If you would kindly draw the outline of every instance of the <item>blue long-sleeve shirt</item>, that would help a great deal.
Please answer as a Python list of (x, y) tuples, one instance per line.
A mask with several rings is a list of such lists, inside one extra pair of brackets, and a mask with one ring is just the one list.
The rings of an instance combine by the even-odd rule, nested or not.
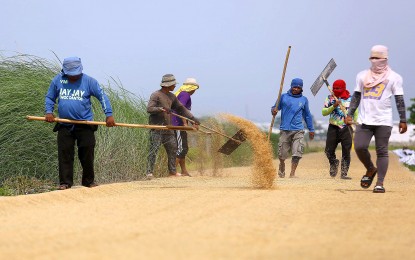
[(75, 82), (69, 82), (68, 78), (61, 73), (54, 77), (50, 85), (47, 93), (45, 97), (45, 113), (53, 113), (56, 101), (58, 105), (58, 113), (60, 118), (76, 120), (93, 120), (92, 106), (91, 101), (91, 96), (96, 97), (99, 101), (106, 116), (112, 116), (112, 108), (109, 100), (97, 81), (93, 78), (83, 73), (80, 78)]
[[(283, 93), (280, 99), (280, 102), (278, 106), (278, 110), (281, 111), (281, 119), (280, 130), (287, 130), (291, 131), (298, 130), (303, 130), (304, 126), (302, 120), (303, 118), (310, 132), (314, 132), (312, 117), (309, 108), (308, 99), (304, 96), (300, 94), (295, 96), (290, 93)], [(271, 108), (274, 109), (275, 105)]]

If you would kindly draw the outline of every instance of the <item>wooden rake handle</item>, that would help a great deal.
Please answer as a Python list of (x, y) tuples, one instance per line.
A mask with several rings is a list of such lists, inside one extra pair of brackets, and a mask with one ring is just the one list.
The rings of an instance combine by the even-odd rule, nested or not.
[[(234, 141), (238, 143), (242, 143), (242, 142), (226, 135), (218, 131), (208, 127), (201, 124), (199, 124), (199, 126), (204, 128), (208, 130), (216, 133), (229, 139)], [(196, 122), (195, 121), (183, 116), (177, 114), (172, 112), (170, 112), (171, 114), (176, 116), (180, 118), (188, 121), (192, 123), (192, 124), (196, 124)]]
[[(169, 126), (157, 125), (151, 125), (135, 124), (119, 123), (115, 123), (115, 126), (123, 127), (138, 128), (143, 128), (161, 130), (174, 130), (191, 131), (195, 131), (196, 129), (192, 127), (184, 126), (175, 126), (167, 125)], [(106, 122), (94, 121), (83, 121), (66, 119), (58, 118), (54, 118), (54, 122), (73, 124), (97, 125), (106, 125)], [(26, 116), (26, 119), (29, 120), (41, 121), (45, 121), (46, 117), (30, 116)]]

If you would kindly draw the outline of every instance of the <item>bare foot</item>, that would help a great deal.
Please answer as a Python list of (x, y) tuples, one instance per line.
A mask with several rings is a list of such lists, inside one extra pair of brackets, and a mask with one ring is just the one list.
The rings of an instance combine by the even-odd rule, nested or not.
[(169, 177), (179, 177), (183, 175), (179, 173), (169, 173)]

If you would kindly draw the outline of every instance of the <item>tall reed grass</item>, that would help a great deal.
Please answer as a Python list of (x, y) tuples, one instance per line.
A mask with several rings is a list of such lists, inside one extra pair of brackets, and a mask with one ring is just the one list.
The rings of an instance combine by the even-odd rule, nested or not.
[[(52, 79), (61, 69), (60, 63), (29, 55), (18, 55), (10, 57), (5, 57), (0, 54), (0, 195), (41, 192), (52, 189), (58, 182), (58, 170), (56, 134), (52, 131), (54, 124), (36, 121), (28, 121), (24, 118), (28, 115), (44, 116), (44, 103), (45, 95)], [(118, 127), (108, 128), (101, 125), (96, 133), (95, 164), (96, 179), (98, 183), (107, 183), (140, 180), (145, 176), (149, 141), (149, 129), (143, 129)], [(228, 140), (219, 135), (208, 135), (201, 133), (194, 133), (190, 135), (192, 142), (188, 156), (190, 169), (197, 170), (201, 174), (206, 174), (204, 169), (212, 169), (211, 174), (219, 177), (222, 167), (249, 165), (253, 154), (249, 146), (242, 145), (229, 156), (225, 156), (216, 151)], [(148, 124), (145, 99), (137, 96), (125, 89), (119, 80), (110, 77), (107, 83), (102, 85), (111, 102), (116, 122), (139, 124)], [(232, 134), (238, 131), (236, 127), (228, 123), (212, 118), (206, 118), (202, 123), (207, 124), (219, 131)], [(166, 157), (164, 149), (160, 149), (154, 172), (157, 178), (168, 174)], [(93, 97), (94, 121), (105, 121), (105, 116), (98, 101)], [(82, 173), (82, 169), (78, 159), (75, 159), (74, 185), (79, 185)]]
[[(52, 181), (57, 183), (58, 179), (56, 133), (52, 132), (53, 124), (25, 120), (26, 115), (44, 115), (44, 98), (52, 78), (60, 71), (60, 65), (38, 57), (27, 55), (18, 55), (11, 57), (0, 57), (0, 114), (1, 118), (0, 135), (0, 185), (7, 183), (15, 183), (14, 179), (35, 180), (44, 180), (46, 184)], [(113, 128), (99, 127), (96, 136), (97, 142), (95, 164), (97, 181), (101, 183), (136, 180), (144, 177), (148, 145), (148, 130), (133, 128)], [(110, 79), (107, 84), (102, 86), (111, 101), (116, 122), (147, 124), (147, 119), (145, 99), (136, 96), (126, 90), (118, 80)], [(105, 121), (105, 116), (98, 101), (93, 98), (93, 108), (96, 121)], [(79, 184), (81, 176), (81, 168), (77, 159), (75, 162), (75, 184)], [(163, 170), (163, 164), (159, 164), (159, 173)]]

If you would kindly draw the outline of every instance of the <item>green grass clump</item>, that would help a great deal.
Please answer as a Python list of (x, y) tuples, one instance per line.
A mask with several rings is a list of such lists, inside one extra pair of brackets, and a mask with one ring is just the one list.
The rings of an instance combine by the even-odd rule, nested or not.
[[(52, 132), (54, 124), (36, 121), (28, 121), (24, 118), (28, 115), (44, 116), (44, 98), (52, 79), (60, 70), (60, 65), (40, 58), (28, 55), (19, 55), (11, 57), (0, 56), (0, 85), (2, 89), (0, 96), (0, 113), (2, 117), (0, 131), (0, 186), (5, 194), (12, 188), (14, 194), (25, 194), (28, 186), (34, 186), (34, 180), (58, 183), (58, 170), (56, 133)], [(136, 180), (144, 177), (148, 146), (148, 130), (144, 129), (116, 127), (112, 128), (100, 127), (96, 134), (97, 143), (96, 147), (95, 168), (97, 182), (103, 183)], [(107, 85), (102, 86), (110, 99), (113, 109), (116, 122), (143, 124), (147, 123), (146, 105), (144, 100), (125, 90), (120, 83), (113, 79)], [(105, 116), (98, 101), (92, 97), (95, 121), (105, 121)], [(79, 185), (82, 171), (77, 158), (75, 164), (75, 185)], [(17, 183), (25, 183), (24, 189), (17, 188)], [(22, 182), (22, 178), (26, 178), (33, 181)]]
[[(0, 135), (0, 196), (36, 193), (55, 189), (58, 182), (57, 134), (52, 131), (54, 124), (43, 122), (26, 120), (27, 115), (44, 116), (45, 95), (54, 76), (62, 70), (59, 62), (52, 62), (38, 57), (27, 55), (20, 55), (7, 57), (0, 55), (0, 112), (1, 116)], [(109, 128), (101, 125), (96, 133), (95, 164), (96, 182), (101, 183), (107, 183), (140, 180), (145, 176), (149, 144), (149, 129), (117, 127)], [(189, 170), (198, 170), (202, 175), (205, 169), (212, 169), (212, 176), (219, 176), (223, 167), (242, 166), (250, 165), (252, 161), (252, 150), (247, 141), (228, 156), (216, 152), (228, 139), (214, 133), (209, 135), (200, 132), (190, 134)], [(141, 124), (148, 124), (148, 115), (146, 111), (146, 101), (142, 98), (136, 96), (124, 88), (119, 80), (112, 78), (102, 87), (110, 99), (113, 110), (115, 121), (120, 123)], [(230, 136), (237, 132), (237, 128), (231, 124), (212, 118), (203, 118), (202, 123)], [(161, 147), (154, 171), (157, 178), (168, 174), (165, 150)], [(105, 116), (98, 100), (92, 98), (94, 117), (94, 121), (105, 121)], [(74, 185), (81, 185), (82, 170), (75, 149)], [(277, 154), (278, 135), (273, 135), (274, 154)]]
[(0, 184), (11, 177), (23, 175), (40, 179), (50, 179), (56, 177), (57, 167), (57, 158), (56, 139), (51, 130), (51, 125), (44, 123), (35, 123), (24, 120), (27, 115), (44, 115), (44, 97), (51, 80), (59, 70), (57, 66), (45, 60), (36, 57), (25, 55), (10, 57), (11, 58), (0, 57), (0, 84), (1, 88), (0, 101), (1, 126), (0, 129)]

